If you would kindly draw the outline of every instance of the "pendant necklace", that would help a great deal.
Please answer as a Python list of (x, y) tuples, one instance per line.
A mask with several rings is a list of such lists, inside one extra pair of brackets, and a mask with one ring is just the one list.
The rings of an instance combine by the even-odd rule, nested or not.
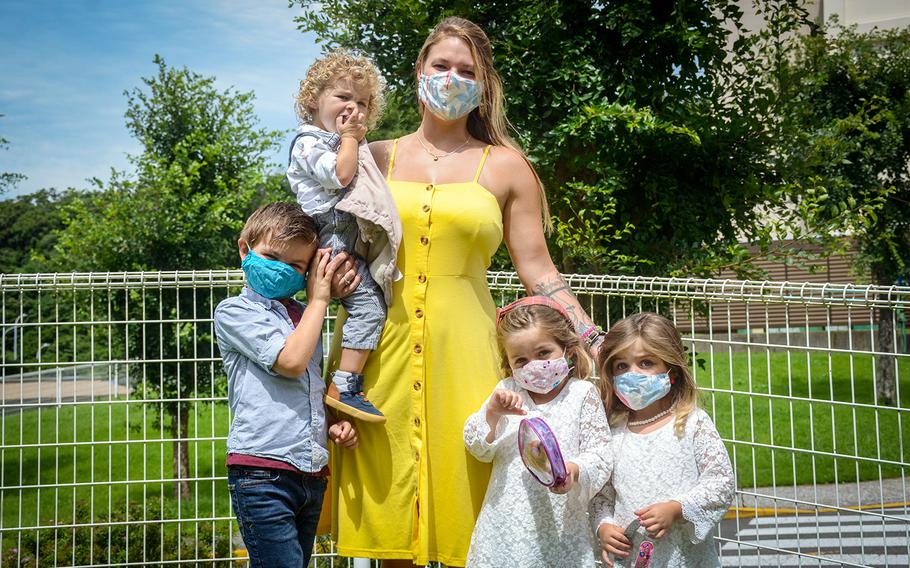
[(426, 152), (432, 157), (434, 161), (438, 161), (441, 158), (443, 158), (453, 154), (461, 149), (468, 144), (470, 140), (470, 136), (466, 138), (464, 142), (460, 145), (454, 149), (444, 154), (436, 154), (429, 149), (422, 139), (421, 134), (416, 134), (418, 141), (424, 150)]

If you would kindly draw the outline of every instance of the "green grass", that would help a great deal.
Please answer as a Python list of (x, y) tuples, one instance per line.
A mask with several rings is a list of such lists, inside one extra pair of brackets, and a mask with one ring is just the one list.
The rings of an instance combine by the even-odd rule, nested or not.
[[(74, 510), (87, 508), (91, 519), (104, 520), (125, 512), (129, 503), (144, 503), (147, 499), (160, 498), (166, 519), (222, 516), (229, 515), (229, 496), (224, 479), (191, 482), (192, 497), (188, 500), (176, 500), (174, 482), (140, 483), (126, 484), (122, 481), (162, 480), (172, 477), (172, 444), (160, 439), (172, 437), (168, 429), (155, 424), (158, 413), (154, 405), (132, 404), (102, 404), (54, 407), (7, 415), (2, 425), (2, 445), (32, 445), (24, 448), (5, 448), (2, 453), (2, 521), (4, 527), (73, 523)], [(225, 437), (228, 430), (228, 411), (226, 405), (202, 402), (189, 405), (189, 438)], [(224, 464), (226, 442), (205, 440), (189, 442), (190, 477), (206, 478), (227, 476)], [(75, 482), (83, 486), (32, 489), (27, 486), (69, 484)]]
[[(848, 457), (853, 456), (885, 461), (907, 462), (910, 456), (910, 412), (899, 412), (895, 409), (872, 409), (818, 402), (831, 400), (874, 405), (873, 361), (871, 356), (862, 355), (792, 352), (777, 352), (729, 353), (716, 350), (713, 354), (701, 351), (697, 357), (704, 359), (704, 368), (696, 368), (697, 381), (703, 390), (701, 406), (714, 416), (718, 430), (724, 438), (736, 440), (727, 447), (735, 462), (740, 487), (800, 484), (844, 482), (885, 478), (909, 474), (908, 468)], [(910, 408), (910, 368), (901, 372), (902, 408)], [(709, 392), (707, 388), (760, 394), (751, 396), (724, 392)], [(810, 453), (821, 452), (847, 456), (838, 458)], [(752, 444), (770, 444), (782, 449), (760, 447)], [(793, 400), (788, 397), (812, 399), (812, 402)], [(778, 395), (785, 398), (772, 398), (761, 394)]]
[[(820, 483), (870, 480), (901, 475), (901, 466), (858, 461), (848, 456), (904, 462), (910, 459), (910, 413), (808, 402), (708, 391), (708, 388), (806, 398), (873, 404), (872, 359), (868, 356), (813, 354), (810, 359), (805, 353), (733, 353), (705, 351), (696, 356), (704, 360), (704, 367), (696, 369), (696, 378), (703, 389), (702, 406), (713, 415), (722, 437), (737, 440), (727, 446), (736, 464), (740, 487)], [(2, 450), (2, 522), (4, 527), (29, 526), (73, 522), (75, 508), (99, 521), (126, 515), (129, 503), (140, 504), (160, 499), (166, 519), (228, 516), (229, 497), (224, 479), (193, 482), (191, 500), (176, 501), (173, 482), (116, 483), (126, 480), (143, 481), (171, 478), (171, 443), (157, 440), (171, 436), (155, 424), (157, 413), (154, 405), (129, 404), (112, 404), (53, 407), (6, 415), (2, 425), (2, 446), (30, 445)], [(228, 430), (227, 405), (202, 402), (190, 406), (190, 438), (225, 437)], [(225, 441), (190, 442), (190, 472), (193, 477), (224, 477)], [(902, 369), (902, 407), (910, 407), (910, 370)], [(31, 488), (37, 485), (72, 484), (86, 484), (75, 488)], [(838, 459), (797, 450), (837, 453), (848, 457)], [(779, 445), (775, 450), (751, 444)]]

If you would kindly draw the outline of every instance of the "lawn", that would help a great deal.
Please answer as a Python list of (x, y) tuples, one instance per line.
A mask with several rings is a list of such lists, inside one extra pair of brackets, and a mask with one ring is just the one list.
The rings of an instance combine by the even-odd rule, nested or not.
[[(871, 356), (840, 353), (772, 352), (732, 353), (716, 350), (697, 353), (704, 363), (696, 368), (697, 383), (703, 388), (701, 404), (713, 416), (722, 437), (736, 441), (727, 445), (736, 465), (739, 487), (746, 487), (800, 484), (844, 482), (895, 477), (910, 473), (907, 468), (882, 462), (906, 462), (910, 447), (905, 446), (910, 438), (910, 375), (905, 358), (900, 391), (904, 410), (864, 408), (826, 402), (833, 401), (874, 404), (873, 363)], [(728, 391), (753, 394), (732, 394)]]
[[(172, 547), (188, 548), (187, 553), (192, 555), (198, 539), (207, 550), (204, 542), (214, 534), (226, 534), (226, 522), (143, 524), (144, 520), (213, 518), (229, 515), (229, 497), (225, 480), (210, 478), (227, 476), (224, 465), (225, 441), (210, 438), (227, 436), (229, 418), (226, 405), (201, 402), (190, 405), (189, 437), (201, 439), (190, 443), (190, 476), (204, 479), (191, 482), (192, 496), (189, 500), (176, 500), (174, 483), (160, 481), (172, 477), (171, 443), (161, 440), (171, 436), (156, 423), (158, 414), (154, 405), (99, 402), (95, 405), (65, 406), (7, 414), (2, 425), (2, 519), (2, 527), (35, 526), (90, 522), (121, 523), (133, 536), (113, 534), (105, 526), (73, 536), (73, 530), (57, 531), (59, 537), (91, 541), (105, 558), (109, 552), (108, 540), (113, 538), (139, 545), (138, 556), (151, 549), (151, 545), (142, 541), (155, 540), (155, 550)], [(0, 549), (7, 551), (18, 542), (15, 533), (5, 533)], [(54, 538), (52, 531), (43, 531), (44, 539)], [(178, 553), (175, 549), (164, 553), (168, 558)], [(229, 544), (220, 542), (217, 548), (223, 550)], [(29, 531), (27, 536), (33, 539), (37, 531)], [(178, 525), (183, 536), (177, 539)], [(58, 483), (70, 487), (52, 487)], [(141, 483), (123, 483), (128, 480)]]

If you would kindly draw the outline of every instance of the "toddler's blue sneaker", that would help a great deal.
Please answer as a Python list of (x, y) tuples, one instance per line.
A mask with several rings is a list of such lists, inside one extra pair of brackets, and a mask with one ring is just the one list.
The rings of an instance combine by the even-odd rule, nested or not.
[(363, 376), (342, 371), (335, 371), (332, 381), (328, 386), (325, 401), (327, 405), (353, 417), (367, 422), (380, 423), (386, 422), (386, 416), (368, 400), (362, 390)]

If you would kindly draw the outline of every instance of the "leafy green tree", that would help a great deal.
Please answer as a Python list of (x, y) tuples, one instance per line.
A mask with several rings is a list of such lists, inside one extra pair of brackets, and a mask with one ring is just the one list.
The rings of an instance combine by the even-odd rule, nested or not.
[[(264, 198), (280, 192), (283, 176), (268, 174), (267, 154), (276, 146), (282, 133), (259, 128), (253, 108), (253, 94), (215, 88), (214, 77), (204, 77), (185, 68), (169, 67), (156, 55), (157, 75), (143, 79), (144, 87), (127, 91), (126, 127), (143, 145), (143, 153), (131, 158), (135, 173), (114, 172), (111, 179), (67, 209), (66, 227), (60, 231), (54, 260), (60, 269), (97, 271), (213, 269), (237, 266), (236, 240), (245, 218)], [(145, 363), (133, 387), (160, 406), (161, 414), (169, 418), (173, 443), (173, 463), (179, 497), (189, 497), (187, 444), (189, 404), (186, 400), (214, 388), (208, 366), (186, 359), (212, 357), (211, 325), (181, 323), (213, 310), (209, 293), (183, 288), (154, 295), (135, 290), (129, 301), (114, 304), (141, 306), (141, 313), (128, 313), (144, 323), (130, 327), (130, 344), (154, 361)]]
[[(314, 32), (326, 46), (359, 49), (373, 56), (404, 103), (414, 105), (414, 60), (427, 33), (446, 15), (462, 15), (484, 27), (492, 42), (497, 67), (503, 76), (510, 120), (547, 187), (557, 229), (550, 244), (563, 270), (659, 275), (710, 274), (728, 266), (748, 274), (748, 256), (741, 240), (769, 244), (771, 231), (759, 211), (780, 201), (779, 173), (769, 149), (773, 147), (773, 130), (767, 120), (776, 99), (774, 89), (760, 88), (755, 77), (742, 72), (741, 63), (756, 46), (742, 26), (742, 12), (734, 0), (593, 2), (589, 1), (543, 2), (523, 0), (483, 3), (456, 2), (445, 4), (423, 0), (297, 0), (306, 12), (298, 21), (300, 29)], [(797, 0), (764, 3), (805, 23), (807, 15)]]
[(56, 231), (62, 228), (64, 223), (64, 210), (81, 197), (81, 193), (71, 190), (61, 192), (51, 189), (43, 189), (36, 192), (0, 201), (0, 273), (29, 273), (42, 271), (47, 267), (46, 256), (53, 251), (56, 243)]
[[(818, 239), (830, 247), (853, 241), (859, 244), (858, 272), (871, 275), (872, 282), (886, 287), (910, 279), (910, 28), (860, 33), (854, 28), (835, 25), (818, 33), (791, 38), (786, 47), (790, 56), (780, 61), (779, 80), (783, 111), (780, 155), (787, 156), (786, 168), (789, 184), (801, 204), (802, 220)], [(877, 357), (877, 383), (880, 399), (892, 402), (896, 399), (894, 357)], [(879, 309), (877, 314), (879, 351), (894, 352), (895, 312), (890, 309)]]

